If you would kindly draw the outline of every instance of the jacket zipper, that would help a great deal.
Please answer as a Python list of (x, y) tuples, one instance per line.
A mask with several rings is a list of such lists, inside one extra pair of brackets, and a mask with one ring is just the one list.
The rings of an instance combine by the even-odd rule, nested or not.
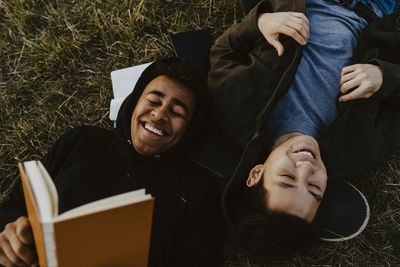
[(160, 157), (158, 156), (151, 161), (150, 166), (150, 171), (153, 176), (154, 177), (159, 180), (161, 181), (169, 187), (182, 202), (186, 204), (187, 202), (187, 201), (173, 185), (166, 180), (161, 177), (160, 177), (154, 172), (153, 168), (154, 164), (158, 161)]

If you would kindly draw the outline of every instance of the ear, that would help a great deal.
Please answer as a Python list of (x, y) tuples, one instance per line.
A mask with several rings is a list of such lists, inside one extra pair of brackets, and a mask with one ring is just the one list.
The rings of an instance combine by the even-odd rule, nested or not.
[(248, 180), (247, 178), (246, 185), (249, 187), (251, 187), (255, 185), (260, 181), (262, 174), (263, 169), (263, 165), (261, 164), (259, 164), (252, 168), (252, 169), (249, 173)]

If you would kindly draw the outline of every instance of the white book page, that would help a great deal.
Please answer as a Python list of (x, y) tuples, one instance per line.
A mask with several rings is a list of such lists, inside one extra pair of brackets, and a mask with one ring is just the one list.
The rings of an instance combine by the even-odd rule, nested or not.
[(149, 194), (145, 194), (145, 189), (141, 189), (133, 191), (113, 196), (92, 202), (83, 205), (65, 212), (61, 214), (54, 219), (54, 222), (56, 222), (73, 218), (88, 214), (94, 213), (110, 209), (117, 207), (139, 202), (150, 199), (152, 196)]
[[(57, 209), (55, 206), (58, 206), (58, 203), (53, 203), (54, 197), (55, 196), (51, 196), (52, 192), (50, 190), (49, 192), (48, 181), (44, 180), (46, 179), (43, 175), (44, 171), (48, 176), (47, 172), (42, 165), (38, 165), (37, 161), (27, 161), (29, 162), (24, 162), (24, 166), (26, 174), (33, 192), (37, 206), (39, 210), (39, 215), (42, 222), (50, 222), (52, 219), (54, 214), (53, 211)], [(52, 183), (51, 178), (49, 183)]]
[(52, 216), (54, 217), (58, 215), (58, 193), (55, 185), (52, 179), (45, 168), (40, 161), (37, 161), (37, 164), (39, 168), (42, 175), (44, 181), (47, 187), (48, 192), (51, 199), (52, 207)]

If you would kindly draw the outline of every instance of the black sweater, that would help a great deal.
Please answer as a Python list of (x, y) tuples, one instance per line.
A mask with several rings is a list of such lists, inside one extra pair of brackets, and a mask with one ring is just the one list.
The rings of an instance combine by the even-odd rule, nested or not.
[[(151, 80), (157, 73), (152, 73), (151, 69), (143, 74), (134, 94), (130, 95), (121, 107), (117, 123), (117, 128), (114, 132), (96, 127), (82, 127), (73, 129), (61, 137), (42, 160), (42, 162), (55, 182), (59, 197), (59, 209), (60, 213), (89, 202), (136, 189), (143, 188), (155, 198), (150, 251), (149, 266), (220, 266), (222, 262), (223, 234), (219, 202), (219, 188), (215, 177), (207, 171), (191, 161), (184, 159), (181, 154), (185, 150), (179, 149), (162, 154), (157, 157), (144, 157), (135, 152), (130, 141), (130, 118), (139, 96), (147, 83), (142, 80)], [(0, 226), (3, 230), (5, 225), (21, 216), (26, 216), (25, 206), (20, 183), (14, 187), (9, 198), (0, 208)]]

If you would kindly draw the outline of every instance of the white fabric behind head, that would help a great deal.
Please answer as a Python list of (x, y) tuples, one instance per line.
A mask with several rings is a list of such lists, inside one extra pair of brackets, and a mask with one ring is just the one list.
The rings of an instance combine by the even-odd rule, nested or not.
[(118, 112), (121, 105), (124, 99), (131, 93), (135, 86), (137, 81), (142, 73), (152, 62), (139, 65), (114, 71), (111, 72), (111, 76), (112, 84), (114, 99), (111, 100), (110, 107), (110, 114), (109, 119), (115, 121), (117, 118)]

